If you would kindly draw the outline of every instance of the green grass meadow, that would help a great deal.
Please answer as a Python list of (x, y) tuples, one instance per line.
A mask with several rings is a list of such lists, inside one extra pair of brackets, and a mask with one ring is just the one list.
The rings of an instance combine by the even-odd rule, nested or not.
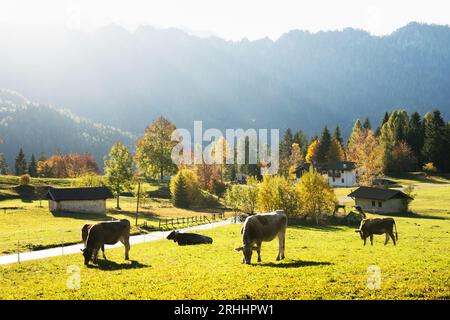
[[(376, 236), (374, 246), (363, 246), (362, 241), (352, 228), (340, 227), (293, 226), (288, 228), (286, 243), (286, 259), (280, 262), (275, 261), (277, 250), (276, 241), (263, 244), (262, 263), (257, 263), (253, 256), (253, 265), (241, 265), (242, 256), (232, 249), (240, 244), (240, 225), (230, 225), (203, 232), (213, 237), (214, 241), (212, 245), (181, 247), (170, 241), (166, 240), (132, 246), (130, 253), (131, 262), (124, 261), (124, 248), (107, 250), (108, 261), (101, 260), (98, 266), (84, 267), (81, 254), (71, 255), (0, 267), (0, 299), (450, 299), (449, 279), (450, 249), (449, 221), (440, 219), (398, 218), (399, 244), (383, 246), (384, 236)], [(365, 285), (369, 277), (368, 268), (372, 265), (378, 266), (381, 271), (380, 288), (371, 290)], [(80, 288), (76, 290), (68, 289), (67, 282), (72, 275), (66, 270), (71, 264), (80, 268)]]
[[(442, 184), (435, 184), (429, 188), (417, 188), (416, 197), (411, 206), (413, 214), (406, 216), (395, 216), (399, 237), (398, 245), (389, 244), (384, 247), (384, 236), (375, 236), (374, 247), (370, 246), (370, 242), (365, 246), (354, 228), (338, 225), (290, 225), (287, 231), (285, 260), (276, 262), (277, 241), (262, 244), (262, 263), (257, 263), (254, 254), (251, 266), (241, 264), (242, 254), (232, 250), (241, 244), (240, 225), (233, 224), (201, 232), (214, 238), (214, 243), (210, 245), (180, 247), (168, 240), (164, 240), (131, 246), (130, 261), (124, 261), (124, 247), (106, 250), (108, 262), (100, 258), (98, 265), (84, 266), (81, 253), (45, 259), (0, 266), (0, 299), (446, 299), (450, 299), (450, 188)], [(19, 199), (1, 201), (0, 205), (17, 204), (25, 208), (5, 214), (0, 213), (0, 249), (3, 253), (14, 252), (14, 238), (39, 238), (40, 243), (50, 245), (60, 243), (61, 230), (73, 230), (64, 234), (64, 240), (78, 242), (80, 238), (79, 228), (86, 222), (104, 218), (79, 214), (53, 215), (46, 207), (38, 209), (38, 202), (23, 202)], [(379, 288), (372, 289), (366, 284), (373, 275), (372, 268), (380, 268)], [(67, 287), (74, 278), (73, 270), (79, 268), (80, 288)], [(156, 209), (170, 211), (169, 203), (154, 204)], [(131, 216), (118, 213), (108, 213), (115, 217), (124, 216), (131, 220)], [(134, 200), (130, 198), (128, 206), (132, 206)]]

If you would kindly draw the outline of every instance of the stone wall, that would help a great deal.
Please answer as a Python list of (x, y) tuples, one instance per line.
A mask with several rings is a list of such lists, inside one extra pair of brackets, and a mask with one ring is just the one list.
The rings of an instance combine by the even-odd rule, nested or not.
[(50, 211), (63, 211), (70, 212), (91, 213), (106, 213), (106, 200), (71, 200), (55, 202), (56, 201), (49, 200), (49, 207)]

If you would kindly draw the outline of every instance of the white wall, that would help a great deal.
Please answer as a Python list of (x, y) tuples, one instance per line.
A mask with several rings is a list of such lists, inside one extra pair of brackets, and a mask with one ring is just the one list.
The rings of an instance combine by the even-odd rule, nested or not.
[[(328, 175), (324, 175), (328, 180), (329, 185), (333, 186), (334, 187), (350, 187), (355, 186), (357, 185), (356, 176), (356, 170), (351, 170), (353, 171), (344, 171), (344, 173), (340, 173), (341, 176), (335, 178), (334, 177), (335, 181), (333, 181), (333, 177), (329, 177)], [(343, 178), (343, 183), (342, 181)]]
[(55, 202), (56, 201), (49, 200), (49, 207), (50, 211), (65, 211), (70, 212), (91, 213), (106, 213), (106, 200), (71, 200)]

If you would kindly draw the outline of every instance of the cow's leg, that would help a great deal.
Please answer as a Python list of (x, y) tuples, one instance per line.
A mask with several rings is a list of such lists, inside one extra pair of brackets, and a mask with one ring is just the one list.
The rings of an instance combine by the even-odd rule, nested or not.
[(280, 232), (278, 235), (279, 244), (279, 248), (278, 255), (276, 259), (278, 261), (282, 259), (284, 259), (284, 243), (285, 241), (284, 232)]
[(372, 247), (373, 245), (373, 235), (370, 235), (370, 240)]
[(390, 231), (389, 236), (390, 236), (392, 240), (394, 245), (396, 245), (396, 242), (395, 237), (392, 231), (391, 233)]
[(124, 245), (125, 249), (125, 260), (129, 260), (129, 252), (130, 248), (129, 239), (128, 237), (124, 237), (120, 239), (121, 243)]
[(283, 230), (281, 234), (281, 259), (284, 259), (285, 257), (285, 230)]
[(98, 259), (98, 255), (99, 249), (94, 249), (93, 252), (93, 263), (96, 264), (97, 264)]
[(261, 251), (261, 247), (262, 243), (260, 241), (259, 243), (258, 241), (257, 246), (258, 262), (261, 262), (261, 254), (260, 256)]
[(386, 236), (384, 245), (388, 245), (387, 244), (389, 240), (389, 236), (387, 232), (385, 235)]
[(104, 261), (105, 260), (107, 260), (105, 253), (105, 245), (102, 245), (101, 249), (102, 251)]

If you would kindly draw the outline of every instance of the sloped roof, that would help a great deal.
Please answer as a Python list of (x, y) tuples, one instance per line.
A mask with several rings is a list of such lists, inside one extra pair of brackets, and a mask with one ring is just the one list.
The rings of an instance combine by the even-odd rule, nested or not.
[(403, 192), (399, 190), (387, 189), (368, 187), (359, 187), (359, 188), (347, 195), (353, 198), (359, 198), (375, 200), (387, 200), (395, 198), (407, 198), (411, 199), (411, 197), (407, 195)]
[(71, 200), (105, 200), (103, 199), (113, 198), (113, 195), (109, 188), (105, 187), (85, 187), (81, 188), (50, 188), (47, 194), (47, 199), (50, 199), (54, 201)]

